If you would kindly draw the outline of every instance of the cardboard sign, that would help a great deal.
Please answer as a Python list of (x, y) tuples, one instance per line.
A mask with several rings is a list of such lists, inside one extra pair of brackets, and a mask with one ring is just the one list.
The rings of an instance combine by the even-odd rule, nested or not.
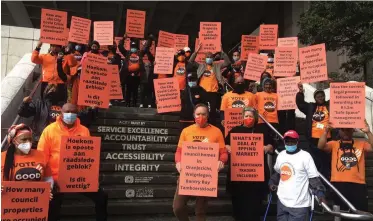
[(99, 64), (102, 64), (103, 65), (107, 64), (107, 58), (103, 56), (94, 54), (92, 53), (88, 53), (87, 52), (86, 57), (83, 63), (88, 62)]
[(300, 83), (300, 78), (301, 77), (297, 76), (296, 77), (278, 78), (277, 83), (278, 105), (277, 110), (286, 110), (297, 109), (296, 100), (296, 95), (299, 91), (298, 86), (299, 81)]
[(263, 55), (258, 54), (254, 54), (250, 53), (248, 57), (244, 74), (244, 79), (259, 81), (260, 79), (261, 74), (265, 71), (267, 63), (268, 57)]
[(122, 89), (120, 79), (118, 66), (116, 65), (110, 65), (111, 69), (110, 84), (109, 99), (123, 99)]
[(189, 36), (188, 35), (176, 34), (175, 37), (175, 47), (174, 45), (175, 51), (182, 49), (184, 49), (184, 47), (188, 47)]
[(172, 112), (176, 112), (181, 110), (180, 90), (179, 87), (178, 79), (174, 78), (165, 78), (161, 79), (154, 79), (154, 85), (155, 93), (157, 104), (157, 112), (159, 113)]
[(330, 83), (330, 121), (333, 125), (334, 128), (365, 128), (365, 82), (358, 82), (356, 83)]
[(278, 29), (278, 25), (260, 25), (259, 45), (259, 46), (261, 50), (273, 50), (276, 48), (277, 44)]
[(71, 21), (71, 22), (68, 41), (83, 44), (88, 44), (89, 42), (90, 33), (91, 25), (91, 20), (74, 16), (72, 16)]
[(296, 71), (298, 58), (298, 49), (295, 47), (276, 47), (275, 51), (274, 60), (274, 66), (273, 70), (274, 72), (274, 76), (283, 77), (291, 77), (295, 75), (296, 75)]
[(156, 49), (156, 53), (154, 71), (155, 74), (173, 74), (174, 53), (175, 52), (173, 48), (157, 47)]
[(199, 41), (203, 44), (201, 50), (204, 52), (209, 52), (213, 53), (222, 51), (221, 50), (221, 22), (200, 22), (200, 24)]
[(113, 30), (114, 26), (113, 21), (95, 21), (94, 24), (94, 40), (98, 41), (100, 45), (113, 45), (113, 41), (114, 37)]
[(242, 108), (229, 108), (224, 111), (224, 119), (225, 137), (226, 137), (231, 129), (235, 127), (243, 124), (243, 121)]
[(298, 48), (298, 38), (296, 37), (290, 37), (286, 38), (278, 38), (278, 43), (277, 47), (294, 47)]
[(79, 92), (78, 101), (78, 105), (87, 106), (92, 106), (96, 105), (97, 107), (104, 108), (108, 108), (109, 106), (110, 77), (109, 76), (111, 69), (109, 65), (105, 64), (100, 64), (91, 62), (87, 60), (82, 65), (82, 73), (80, 77)]
[(242, 35), (241, 40), (241, 60), (246, 60), (248, 57), (249, 53), (258, 54), (259, 50), (259, 38), (258, 36), (248, 35)]
[(175, 48), (175, 34), (163, 31), (160, 30), (159, 32), (158, 43), (157, 47)]
[(68, 39), (68, 35), (69, 33), (67, 29), (67, 12), (47, 9), (42, 9), (41, 12), (40, 38), (40, 41), (44, 43), (54, 44), (63, 46), (66, 45)]
[(142, 11), (136, 10), (127, 9), (126, 26), (126, 32), (129, 37), (140, 38), (144, 38), (145, 22), (146, 15), (146, 11)]
[(181, 171), (179, 183), (179, 189), (178, 191), (179, 195), (198, 196), (213, 197), (217, 197), (218, 177), (218, 167), (219, 147), (218, 143), (190, 142), (183, 142), (182, 150), (181, 163)]
[(99, 171), (100, 155), (101, 137), (93, 137), (71, 136), (63, 136), (61, 140), (59, 174), (57, 182), (60, 188), (60, 192), (97, 192), (99, 185)]
[(325, 44), (319, 44), (311, 46), (302, 48), (299, 49), (300, 70), (301, 76), (301, 81), (304, 83), (310, 83), (328, 80), (327, 67)]
[(3, 190), (1, 194), (1, 220), (5, 221), (8, 220), (41, 220), (48, 221), (48, 214), (50, 195), (50, 183), (46, 182), (24, 182), (6, 181), (1, 184)]
[(261, 182), (265, 181), (264, 168), (264, 147), (263, 134), (236, 133), (232, 133), (231, 136), (231, 181), (252, 181)]

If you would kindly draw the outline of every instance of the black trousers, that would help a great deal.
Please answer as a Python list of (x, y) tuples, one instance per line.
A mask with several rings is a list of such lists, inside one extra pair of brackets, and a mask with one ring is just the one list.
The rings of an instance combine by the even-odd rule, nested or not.
[(130, 74), (127, 78), (126, 83), (125, 98), (126, 106), (136, 107), (137, 103), (137, 99), (139, 86), (140, 82), (140, 77), (138, 76), (130, 76)]
[(141, 83), (140, 88), (140, 103), (144, 105), (144, 106), (151, 105), (153, 106), (155, 102), (154, 100), (153, 93), (154, 89), (154, 85), (149, 83)]
[(219, 94), (216, 92), (207, 92), (207, 99), (210, 105), (209, 108), (209, 123), (215, 126), (217, 126), (216, 122), (217, 114), (216, 115), (217, 103)]
[(280, 125), (279, 129), (281, 134), (283, 134), (289, 130), (295, 130), (295, 110), (279, 110), (278, 113), (279, 125)]
[[(97, 192), (89, 192), (79, 193), (90, 199), (95, 203), (96, 221), (106, 221), (107, 219), (107, 206), (108, 198), (106, 193), (100, 188)], [(60, 212), (61, 206), (63, 202), (64, 197), (64, 193), (58, 193), (58, 192), (53, 194), (53, 198), (49, 205), (48, 220), (49, 221), (56, 221), (60, 220)]]

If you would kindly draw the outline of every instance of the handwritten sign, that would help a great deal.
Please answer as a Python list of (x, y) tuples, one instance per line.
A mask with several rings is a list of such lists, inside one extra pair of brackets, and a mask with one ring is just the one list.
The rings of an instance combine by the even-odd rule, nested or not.
[(123, 99), (122, 89), (120, 80), (118, 66), (116, 65), (110, 65), (111, 69), (110, 86), (109, 99)]
[(182, 150), (181, 165), (181, 170), (179, 186), (179, 195), (197, 196), (217, 197), (218, 173), (218, 167), (219, 143), (188, 142), (183, 142)]
[(54, 44), (63, 46), (66, 45), (69, 33), (67, 27), (67, 12), (47, 9), (42, 8), (41, 13), (40, 36), (40, 41), (44, 43)]
[(248, 35), (242, 35), (241, 40), (241, 60), (246, 60), (248, 57), (249, 53), (258, 54), (259, 50), (259, 38), (258, 36)]
[(1, 204), (1, 220), (5, 221), (16, 220), (48, 220), (48, 213), (50, 194), (50, 183), (46, 182), (23, 182), (7, 181), (2, 183)]
[(254, 181), (261, 182), (265, 180), (264, 171), (264, 149), (263, 134), (233, 133), (231, 136), (231, 147), (232, 151), (231, 156), (231, 181)]
[(296, 95), (299, 90), (298, 88), (298, 84), (300, 81), (300, 77), (298, 76), (296, 77), (278, 78), (277, 81), (278, 106), (277, 110), (286, 110), (297, 109), (296, 100)]
[(294, 47), (298, 48), (298, 38), (296, 37), (289, 37), (287, 38), (278, 38), (278, 45), (276, 46), (281, 47)]
[(330, 121), (333, 125), (334, 128), (364, 128), (365, 126), (364, 120), (365, 120), (365, 82), (360, 82), (356, 83), (330, 83)]
[(248, 56), (248, 57), (244, 74), (244, 79), (259, 81), (260, 79), (261, 74), (265, 71), (267, 63), (268, 57), (263, 55), (257, 54), (253, 54), (251, 52)]
[(296, 70), (298, 58), (298, 49), (294, 47), (276, 47), (275, 51), (274, 62), (274, 66), (273, 68), (274, 72), (274, 76), (285, 77), (290, 77), (296, 75)]
[(260, 25), (259, 45), (259, 46), (261, 50), (273, 50), (276, 48), (277, 44), (278, 29), (278, 25)]
[(154, 67), (154, 73), (157, 74), (173, 74), (174, 53), (175, 52), (173, 48), (157, 47), (156, 50), (156, 54), (155, 61), (156, 63)]
[(99, 185), (99, 171), (100, 153), (101, 137), (93, 137), (71, 136), (63, 136), (61, 140), (60, 157), (60, 164), (59, 174), (57, 182), (61, 192), (97, 192)]
[(114, 37), (113, 30), (114, 26), (113, 21), (95, 21), (94, 24), (94, 39), (99, 42), (100, 45), (113, 45), (113, 41)]
[(178, 80), (175, 78), (164, 78), (162, 79), (154, 79), (154, 83), (155, 93), (157, 104), (157, 112), (159, 113), (170, 112), (176, 112), (181, 110), (180, 92)]
[(185, 48), (183, 47), (188, 47), (189, 36), (188, 35), (176, 34), (175, 37), (175, 47), (174, 45), (175, 51)]
[(225, 137), (226, 137), (231, 129), (244, 123), (243, 122), (242, 108), (229, 108), (224, 111), (224, 117)]
[(325, 48), (325, 44), (320, 44), (302, 48), (299, 49), (300, 70), (301, 74), (301, 81), (304, 83), (311, 83), (315, 82), (328, 80), (327, 69), (326, 53)]
[(175, 47), (175, 34), (163, 31), (160, 30), (159, 33), (158, 41), (158, 45), (156, 46), (160, 47), (173, 48)]
[(103, 56), (94, 54), (92, 53), (86, 53), (86, 57), (83, 63), (88, 62), (100, 64), (104, 65), (107, 64), (107, 58)]
[(69, 36), (69, 41), (72, 42), (83, 44), (88, 44), (89, 40), (91, 25), (91, 20), (74, 16), (72, 16), (71, 21)]
[(202, 52), (211, 52), (213, 53), (221, 51), (221, 22), (200, 22), (200, 24), (199, 41), (203, 44), (201, 48)]
[(126, 28), (126, 32), (129, 37), (140, 38), (144, 38), (145, 23), (146, 13), (147, 12), (143, 11), (127, 9)]

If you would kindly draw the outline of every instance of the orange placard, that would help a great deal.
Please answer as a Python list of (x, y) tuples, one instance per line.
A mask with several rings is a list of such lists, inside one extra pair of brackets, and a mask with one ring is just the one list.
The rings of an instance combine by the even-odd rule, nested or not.
[(157, 48), (158, 47), (174, 48), (175, 46), (175, 34), (163, 31), (160, 30), (159, 33)]
[(325, 44), (320, 44), (302, 48), (299, 49), (300, 70), (301, 76), (301, 81), (304, 83), (311, 83), (315, 82), (328, 80), (327, 69), (326, 53), (325, 48)]
[(180, 50), (185, 48), (183, 47), (188, 47), (189, 40), (189, 36), (188, 35), (176, 34), (175, 37), (175, 47), (174, 45), (175, 51)]
[(217, 197), (218, 177), (218, 167), (219, 147), (218, 143), (190, 142), (183, 142), (182, 150), (181, 163), (181, 170), (179, 184), (179, 189), (178, 191), (179, 195), (198, 196), (213, 197)]
[(330, 121), (333, 125), (334, 128), (365, 128), (365, 82), (358, 82), (356, 83), (330, 83)]
[(180, 93), (178, 79), (176, 78), (165, 78), (161, 79), (154, 79), (154, 85), (155, 93), (157, 104), (157, 112), (159, 113), (172, 112), (176, 112), (181, 110), (181, 106)]
[(109, 100), (110, 99), (123, 99), (122, 89), (120, 79), (118, 66), (116, 65), (110, 65), (111, 69), (110, 84)]
[(248, 35), (242, 35), (241, 40), (241, 60), (245, 60), (249, 57), (248, 56), (249, 53), (258, 54), (259, 50), (259, 38), (258, 36)]
[(48, 220), (48, 214), (50, 195), (50, 183), (46, 182), (26, 182), (6, 181), (2, 182), (1, 205), (1, 221), (26, 220)]
[(264, 171), (264, 147), (263, 134), (233, 133), (231, 136), (231, 181), (247, 181), (262, 182), (265, 180)]
[(114, 37), (113, 30), (114, 26), (113, 21), (95, 21), (94, 24), (94, 40), (98, 41), (100, 45), (113, 45), (113, 41)]
[(145, 22), (146, 15), (146, 11), (135, 10), (127, 9), (126, 26), (126, 32), (129, 37), (138, 38), (144, 38)]
[(69, 36), (68, 40), (71, 42), (73, 42), (83, 44), (88, 44), (89, 42), (90, 31), (91, 25), (91, 20), (74, 16), (72, 16), (71, 21)]
[(111, 68), (108, 64), (100, 64), (91, 62), (87, 60), (82, 64), (82, 73), (80, 77), (79, 92), (78, 101), (78, 105), (87, 106), (96, 106), (102, 108), (108, 108), (109, 106), (110, 77), (109, 76)]
[(68, 39), (67, 20), (67, 12), (47, 9), (42, 9), (41, 12), (40, 38), (40, 41), (44, 43), (54, 44), (63, 46), (66, 45)]
[(101, 137), (68, 136), (62, 136), (61, 140), (59, 174), (57, 182), (61, 192), (97, 192), (99, 185), (99, 169), (100, 157)]
[(231, 129), (235, 127), (243, 124), (243, 121), (242, 108), (229, 108), (224, 111), (224, 119), (225, 137), (226, 137)]
[(277, 47), (294, 47), (298, 48), (298, 38), (296, 37), (290, 37), (286, 38), (278, 38), (278, 43)]
[(175, 52), (173, 48), (157, 47), (156, 49), (156, 53), (154, 71), (155, 74), (173, 74), (174, 55), (174, 51)]
[(209, 52), (213, 53), (222, 51), (221, 50), (221, 22), (200, 22), (199, 42), (203, 43), (202, 44), (201, 52)]
[(301, 77), (297, 76), (296, 77), (278, 78), (277, 80), (277, 84), (278, 104), (278, 110), (286, 110), (297, 109), (296, 100), (296, 95), (299, 90), (298, 87), (298, 83), (300, 82), (300, 78)]
[(273, 50), (276, 48), (277, 44), (278, 29), (278, 25), (260, 25), (259, 45), (259, 48), (262, 50)]
[(94, 54), (92, 53), (88, 53), (87, 52), (86, 57), (83, 63), (87, 62), (85, 61), (93, 63), (100, 64), (104, 65), (107, 64), (107, 58), (103, 56)]
[(296, 75), (296, 71), (298, 58), (298, 49), (295, 47), (276, 47), (275, 51), (274, 60), (274, 65), (273, 70), (274, 76), (279, 77), (290, 77)]
[(264, 55), (250, 53), (248, 56), (248, 57), (244, 74), (244, 79), (259, 81), (260, 79), (261, 74), (265, 71), (267, 64), (268, 57)]

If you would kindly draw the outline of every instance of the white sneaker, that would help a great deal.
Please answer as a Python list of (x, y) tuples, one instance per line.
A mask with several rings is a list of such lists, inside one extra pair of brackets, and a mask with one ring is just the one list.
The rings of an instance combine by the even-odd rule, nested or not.
[(112, 105), (111, 101), (110, 103), (109, 101), (109, 107), (113, 106)]
[(143, 108), (143, 104), (140, 104), (139, 108)]

